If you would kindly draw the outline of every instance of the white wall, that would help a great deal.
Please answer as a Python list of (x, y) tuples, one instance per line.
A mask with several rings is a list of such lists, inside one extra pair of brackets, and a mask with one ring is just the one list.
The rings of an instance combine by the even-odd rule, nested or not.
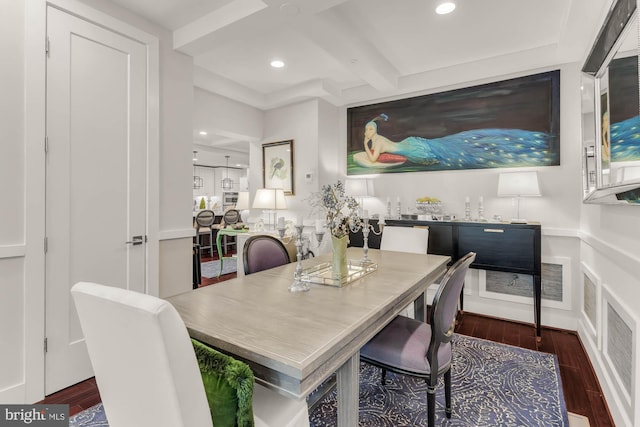
[[(262, 137), (263, 127), (263, 112), (253, 107), (196, 87), (194, 88), (195, 98), (194, 105), (195, 105), (193, 121), (196, 127), (205, 129), (210, 133), (215, 133), (243, 141), (257, 141)], [(213, 128), (204, 127), (204, 123)]]
[[(250, 160), (251, 164), (249, 177), (251, 198), (255, 195), (255, 191), (263, 186), (262, 163), (262, 144), (294, 139), (294, 195), (286, 197), (288, 211), (277, 216), (284, 216), (292, 220), (296, 220), (296, 213), (305, 213), (305, 221), (310, 225), (314, 223), (309, 215), (309, 207), (305, 200), (312, 192), (318, 191), (320, 182), (318, 177), (320, 173), (326, 174), (327, 165), (319, 163), (320, 155), (326, 149), (332, 150), (330, 138), (324, 135), (331, 135), (335, 133), (336, 126), (335, 121), (327, 120), (327, 128), (323, 129), (319, 126), (319, 120), (324, 117), (334, 117), (337, 109), (320, 100), (313, 100), (266, 111), (264, 119), (264, 133), (261, 141), (251, 144)], [(310, 183), (304, 178), (308, 172), (313, 177)], [(259, 215), (259, 211), (252, 211), (252, 215)]]

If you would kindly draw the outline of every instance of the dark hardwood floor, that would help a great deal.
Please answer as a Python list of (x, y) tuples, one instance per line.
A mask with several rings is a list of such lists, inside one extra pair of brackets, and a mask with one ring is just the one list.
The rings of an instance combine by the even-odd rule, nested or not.
[[(555, 354), (558, 359), (565, 400), (568, 411), (588, 417), (591, 427), (609, 427), (614, 425), (594, 371), (580, 340), (575, 332), (543, 327), (541, 344), (536, 342), (533, 325), (509, 321), (465, 312), (456, 328), (456, 332), (466, 335), (529, 349)], [(39, 403), (70, 404), (69, 414), (73, 415), (100, 402), (100, 397), (95, 380), (92, 378), (48, 396)], [(207, 286), (236, 277), (236, 272), (216, 278), (209, 279), (203, 278), (201, 286)], [(207, 262), (218, 258), (202, 258)]]

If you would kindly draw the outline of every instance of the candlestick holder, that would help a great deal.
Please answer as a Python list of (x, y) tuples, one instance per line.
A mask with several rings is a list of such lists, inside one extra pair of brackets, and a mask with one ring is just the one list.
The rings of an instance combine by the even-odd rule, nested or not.
[(400, 219), (401, 219), (401, 203), (398, 199), (397, 206), (397, 218)]
[(470, 201), (465, 201), (465, 216), (464, 220), (467, 221), (471, 221), (471, 212)]
[(372, 232), (376, 235), (380, 235), (383, 229), (379, 228), (378, 232), (375, 231), (372, 225), (369, 224), (369, 218), (363, 218), (362, 233), (363, 231), (363, 253), (364, 255), (361, 263), (365, 264), (374, 262), (368, 258), (368, 237), (370, 232)]
[(302, 258), (303, 260), (302, 248), (303, 244), (302, 239), (303, 225), (296, 225), (296, 239), (295, 244), (297, 252), (297, 263), (296, 268), (294, 274), (294, 282), (289, 286), (288, 290), (291, 292), (305, 292), (310, 290), (309, 285), (301, 280), (302, 278)]
[(483, 200), (481, 200), (479, 201), (478, 210), (478, 221), (481, 222), (488, 222), (486, 218), (484, 217), (484, 213)]
[(283, 239), (285, 234), (286, 228), (284, 227), (280, 228), (277, 229), (277, 230), (280, 238)]

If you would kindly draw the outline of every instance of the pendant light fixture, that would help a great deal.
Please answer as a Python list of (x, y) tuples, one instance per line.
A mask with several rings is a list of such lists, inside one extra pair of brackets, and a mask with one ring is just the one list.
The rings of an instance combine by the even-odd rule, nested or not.
[(233, 187), (233, 180), (228, 177), (228, 167), (229, 155), (225, 155), (226, 161), (226, 176), (222, 181), (222, 188), (225, 190), (231, 190)]
[(197, 151), (193, 151), (193, 189), (201, 189), (203, 186), (203, 178), (200, 177), (196, 175), (196, 173)]

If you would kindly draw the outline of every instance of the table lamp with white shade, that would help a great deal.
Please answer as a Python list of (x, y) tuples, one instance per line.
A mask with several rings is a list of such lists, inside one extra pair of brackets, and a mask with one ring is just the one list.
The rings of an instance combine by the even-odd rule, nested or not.
[(375, 195), (374, 189), (373, 180), (369, 179), (345, 179), (345, 194), (349, 196), (355, 197), (359, 202), (362, 216), (366, 216), (364, 208), (364, 199), (367, 197), (374, 197)]
[(516, 199), (517, 207), (517, 218), (511, 220), (512, 223), (527, 223), (527, 220), (520, 217), (520, 197), (541, 196), (538, 180), (537, 173), (536, 171), (527, 171), (525, 172), (513, 172), (499, 173), (498, 190), (497, 192), (499, 197), (512, 197)]
[(283, 189), (263, 189), (258, 189), (251, 208), (269, 210), (269, 227), (271, 227), (271, 215), (273, 212), (274, 218), (273, 226), (275, 227), (275, 220), (276, 210), (280, 210), (287, 209), (285, 196)]
[(237, 201), (235, 207), (241, 214), (242, 223), (246, 223), (247, 219), (248, 219), (250, 206), (249, 199), (249, 191), (239, 191)]

